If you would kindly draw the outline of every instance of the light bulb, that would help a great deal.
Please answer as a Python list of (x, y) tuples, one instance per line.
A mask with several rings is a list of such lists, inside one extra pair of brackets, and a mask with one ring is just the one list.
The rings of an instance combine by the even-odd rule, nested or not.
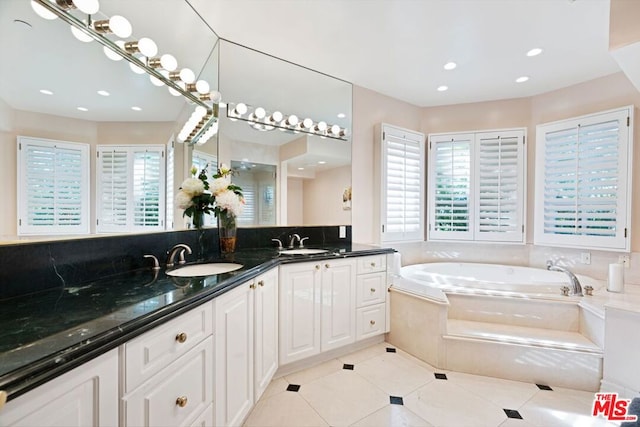
[(283, 118), (282, 112), (276, 111), (274, 113), (273, 112), (269, 118), (269, 121), (273, 123), (278, 123), (282, 122)]
[(129, 66), (132, 71), (137, 74), (145, 74), (145, 70), (133, 63), (129, 63)]
[(248, 109), (245, 103), (238, 103), (235, 108), (234, 111), (236, 114), (237, 115), (241, 116), (247, 113)]
[[(87, 42), (92, 42), (94, 39), (90, 35), (79, 29), (74, 26), (71, 26), (70, 28), (73, 35), (76, 39), (82, 42), (89, 43)], [(82, 22), (86, 23), (85, 21)]]
[(198, 118), (199, 116), (199, 119), (203, 118), (207, 113), (207, 109), (205, 107), (198, 105), (195, 109), (195, 113)]
[(188, 83), (189, 84), (194, 82), (195, 80), (195, 75), (193, 71), (188, 68), (183, 68), (180, 72), (179, 74), (180, 78), (184, 83)]
[(209, 92), (210, 88), (209, 83), (204, 80), (198, 80), (195, 85), (198, 93), (205, 94)]
[(220, 92), (216, 91), (212, 91), (210, 94), (211, 96), (211, 101), (216, 104), (220, 103), (222, 96)]
[(294, 115), (290, 115), (285, 121), (286, 125), (290, 126), (294, 126), (298, 124), (299, 120), (297, 116)]
[(161, 80), (156, 77), (152, 75), (149, 75), (149, 78), (152, 84), (159, 87), (163, 86), (164, 84)]
[[(178, 91), (175, 89), (171, 87), (168, 88), (170, 94), (174, 96), (181, 96), (182, 94)], [(184, 90), (184, 85), (186, 85), (182, 82), (178, 81), (174, 83)]]
[(99, 0), (73, 0), (75, 7), (84, 13), (90, 15), (97, 13), (99, 9)]
[(334, 135), (339, 135), (341, 129), (340, 128), (338, 125), (332, 125), (330, 129), (330, 132)]
[(322, 132), (326, 131), (327, 127), (327, 123), (323, 121), (321, 121), (317, 123), (317, 124), (314, 128), (314, 130), (321, 132)]
[(266, 112), (264, 108), (261, 107), (257, 107), (254, 112), (255, 117), (258, 119), (262, 119), (266, 116)]
[(156, 55), (158, 50), (157, 46), (154, 41), (146, 37), (144, 37), (138, 40), (138, 49), (144, 56), (148, 57), (152, 57)]
[(160, 59), (160, 63), (163, 69), (169, 71), (174, 71), (177, 67), (177, 61), (175, 57), (169, 54), (163, 54)]
[(31, 2), (31, 6), (35, 13), (42, 18), (48, 20), (53, 20), (57, 18), (57, 15), (47, 9), (40, 4), (32, 0)]
[(109, 27), (111, 32), (117, 36), (121, 38), (127, 38), (131, 36), (132, 32), (132, 27), (130, 23), (127, 19), (122, 16), (118, 15), (113, 15), (109, 20)]
[[(103, 50), (105, 55), (110, 59), (114, 61), (119, 61), (123, 59), (123, 57), (109, 48), (105, 46), (104, 45)], [(125, 42), (120, 40), (118, 40), (114, 43), (122, 49), (124, 49)]]
[(306, 118), (302, 121), (301, 126), (301, 127), (305, 129), (309, 129), (313, 126), (313, 122), (312, 119), (308, 118)]

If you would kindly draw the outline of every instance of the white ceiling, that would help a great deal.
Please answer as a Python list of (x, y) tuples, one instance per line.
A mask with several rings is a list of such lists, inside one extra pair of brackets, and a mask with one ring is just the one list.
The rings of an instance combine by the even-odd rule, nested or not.
[[(531, 96), (621, 71), (608, 51), (609, 0), (278, 0), (188, 0), (221, 37), (419, 106), (432, 106)], [(527, 57), (526, 52), (535, 46), (544, 50), (540, 56)], [(453, 60), (459, 65), (454, 71), (444, 71), (443, 64)], [(527, 83), (514, 83), (519, 76), (530, 76)], [(450, 89), (441, 93), (435, 89), (442, 84)]]

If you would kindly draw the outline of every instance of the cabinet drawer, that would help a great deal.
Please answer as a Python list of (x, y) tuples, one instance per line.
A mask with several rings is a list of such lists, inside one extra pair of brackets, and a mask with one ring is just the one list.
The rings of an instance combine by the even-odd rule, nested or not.
[(386, 302), (386, 279), (387, 275), (386, 272), (380, 272), (378, 273), (374, 273), (358, 275), (356, 279), (357, 285), (357, 296), (356, 300), (358, 308), (359, 307), (367, 306)]
[(357, 260), (357, 274), (363, 274), (377, 272), (386, 271), (386, 254), (377, 255), (361, 257), (356, 258)]
[(128, 395), (123, 398), (124, 422), (125, 426), (186, 426), (194, 424), (198, 424), (197, 419), (212, 403), (213, 384), (213, 338), (209, 337), (167, 367), (156, 376)]
[(135, 338), (123, 345), (125, 366), (123, 378), (125, 392), (131, 391), (185, 353), (212, 333), (213, 325), (212, 314), (213, 310), (211, 302), (195, 308), (191, 311)]
[(386, 311), (385, 304), (379, 304), (373, 306), (357, 309), (357, 333), (356, 340), (360, 340), (383, 333), (385, 330), (385, 317)]

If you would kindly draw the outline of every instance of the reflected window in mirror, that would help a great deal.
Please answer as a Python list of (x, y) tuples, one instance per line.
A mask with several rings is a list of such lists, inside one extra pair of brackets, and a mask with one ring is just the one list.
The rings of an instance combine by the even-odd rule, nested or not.
[(243, 212), (238, 218), (238, 225), (246, 226), (253, 225), (265, 226), (272, 225), (276, 225), (276, 165), (262, 164), (245, 161), (239, 161), (231, 160), (231, 167), (236, 173), (233, 182), (242, 188), (245, 201), (245, 206)]
[(102, 233), (163, 230), (165, 221), (165, 145), (97, 145), (97, 176), (96, 174), (97, 192), (97, 217), (96, 232)]
[(18, 192), (18, 235), (44, 235), (89, 234), (89, 144), (61, 141), (19, 136), (17, 140), (18, 146), (18, 166), (17, 170)]

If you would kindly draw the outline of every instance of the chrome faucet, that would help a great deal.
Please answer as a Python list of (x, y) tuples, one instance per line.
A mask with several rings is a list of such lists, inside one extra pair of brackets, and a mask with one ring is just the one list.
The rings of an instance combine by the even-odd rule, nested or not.
[(554, 271), (562, 272), (568, 275), (572, 288), (572, 295), (577, 296), (583, 296), (582, 288), (580, 283), (577, 277), (570, 271), (567, 268), (556, 265), (554, 265), (552, 261), (548, 260), (546, 264), (547, 266), (547, 270)]
[(277, 250), (278, 248), (278, 250), (282, 250), (283, 248), (281, 240), (276, 238), (271, 239), (272, 242), (277, 242), (278, 244)]
[(289, 249), (293, 249), (295, 244), (296, 238), (299, 243), (300, 243), (300, 239), (301, 239), (299, 235), (297, 234), (293, 234), (291, 237), (289, 245)]
[(309, 237), (304, 237), (299, 240), (299, 248), (304, 248), (304, 241), (309, 239)]
[(174, 267), (174, 261), (176, 254), (181, 253), (180, 259), (180, 263), (185, 263), (184, 258), (182, 254), (185, 250), (188, 254), (192, 254), (192, 250), (188, 245), (184, 244), (177, 244), (168, 251), (168, 255), (166, 265), (168, 267)]

